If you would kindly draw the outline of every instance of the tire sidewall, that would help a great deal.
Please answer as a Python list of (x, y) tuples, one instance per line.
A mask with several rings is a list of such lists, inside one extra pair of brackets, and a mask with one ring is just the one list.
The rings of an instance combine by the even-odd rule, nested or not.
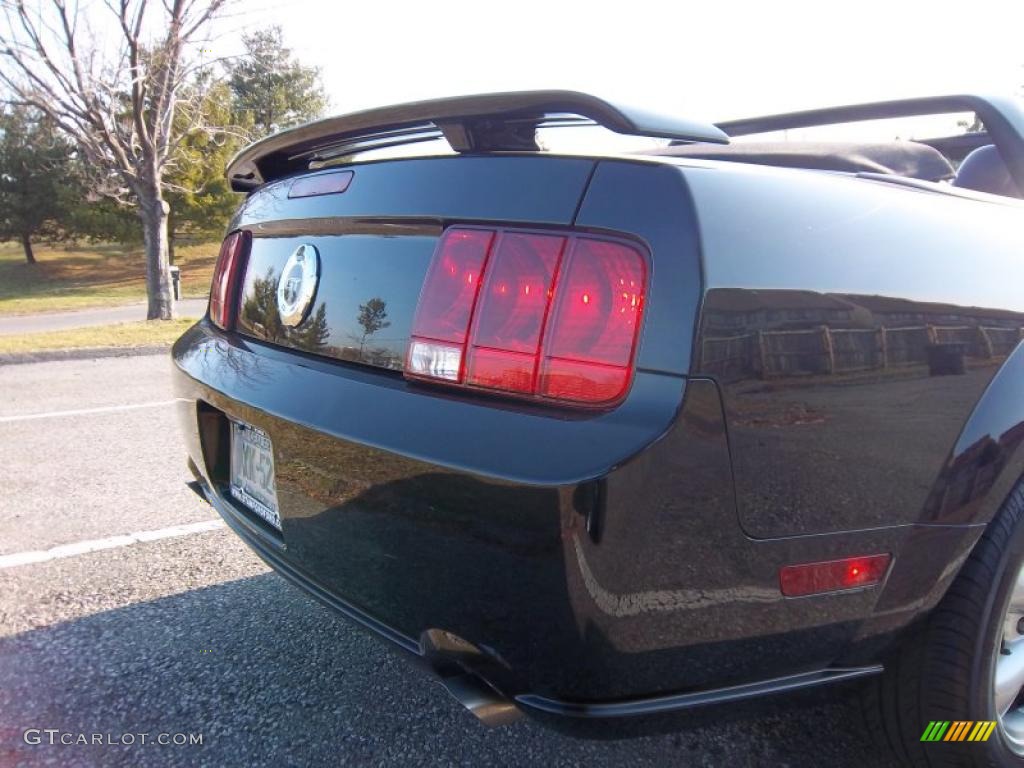
[[(993, 686), (994, 674), (1002, 632), (1003, 620), (1018, 573), (1024, 560), (1024, 526), (1019, 515), (1014, 515), (1009, 524), (1012, 531), (1001, 547), (992, 540), (978, 543), (992, 549), (984, 554), (990, 564), (995, 560), (994, 589), (989, 592), (989, 596), (981, 615), (981, 632), (976, 633), (971, 674), (969, 711), (963, 714), (965, 720), (973, 715), (976, 720), (999, 720), (994, 705)], [(992, 764), (999, 766), (1024, 766), (1024, 757), (1011, 750), (997, 725), (988, 741), (983, 744), (965, 744), (974, 750), (982, 746)], [(994, 521), (993, 525), (999, 526), (1003, 521)]]

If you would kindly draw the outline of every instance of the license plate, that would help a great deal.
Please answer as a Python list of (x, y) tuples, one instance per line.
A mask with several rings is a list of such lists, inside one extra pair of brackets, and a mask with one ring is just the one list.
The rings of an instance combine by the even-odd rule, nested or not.
[(274, 475), (274, 467), (272, 443), (268, 435), (258, 428), (238, 422), (231, 422), (231, 457), (230, 490), (232, 497), (276, 529), (281, 529)]

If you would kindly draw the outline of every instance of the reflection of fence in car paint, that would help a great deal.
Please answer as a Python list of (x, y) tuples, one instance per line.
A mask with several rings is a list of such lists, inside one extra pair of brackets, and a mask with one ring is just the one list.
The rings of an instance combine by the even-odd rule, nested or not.
[(1024, 328), (928, 325), (907, 327), (866, 329), (830, 329), (824, 326), (808, 330), (776, 331), (759, 331), (727, 337), (704, 339), (702, 354), (702, 371), (728, 379), (819, 374), (824, 375), (923, 364), (927, 364), (927, 350), (930, 345), (948, 343), (962, 344), (967, 358), (988, 359), (1007, 356), (1024, 336)]

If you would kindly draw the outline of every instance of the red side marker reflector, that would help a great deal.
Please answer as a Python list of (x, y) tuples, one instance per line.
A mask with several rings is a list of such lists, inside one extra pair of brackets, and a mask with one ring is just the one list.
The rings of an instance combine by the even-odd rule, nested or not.
[(786, 566), (780, 570), (780, 587), (783, 594), (788, 597), (796, 597), (872, 586), (880, 583), (885, 576), (891, 561), (891, 554), (855, 557), (823, 562)]
[(345, 170), (301, 178), (292, 183), (288, 195), (289, 199), (340, 193), (345, 192), (351, 183), (354, 175), (353, 171)]

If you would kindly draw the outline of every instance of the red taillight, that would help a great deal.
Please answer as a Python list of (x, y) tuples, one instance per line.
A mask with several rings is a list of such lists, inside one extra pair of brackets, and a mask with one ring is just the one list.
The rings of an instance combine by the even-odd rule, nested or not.
[(251, 235), (246, 231), (236, 231), (229, 234), (222, 243), (214, 272), (209, 303), (209, 314), (211, 321), (219, 327), (228, 330), (233, 326), (238, 283), (248, 251)]
[(885, 575), (891, 560), (891, 554), (880, 554), (871, 556), (855, 557), (823, 562), (786, 566), (780, 570), (780, 587), (784, 596), (793, 597), (872, 586), (881, 582)]
[(465, 384), (527, 395), (533, 394), (539, 350), (556, 272), (566, 241), (565, 237), (511, 232), (499, 233), (480, 298), (469, 349)]
[(581, 239), (576, 244), (570, 256), (556, 304), (541, 374), (540, 394), (557, 399), (589, 401), (617, 400), (625, 391), (632, 376), (631, 366), (633, 346), (641, 315), (645, 281), (644, 263), (635, 250), (616, 242)]
[(443, 235), (427, 275), (413, 327), (406, 367), (407, 376), (530, 397), (589, 405), (608, 405), (624, 396), (633, 374), (633, 358), (642, 311), (646, 280), (645, 259), (635, 247), (621, 242), (586, 236), (502, 230), (451, 228)]
[(494, 236), (492, 232), (480, 230), (461, 230), (451, 229), (445, 233), (427, 274), (414, 321), (406, 367), (406, 372), (416, 376), (456, 382), (462, 379), (465, 343), (484, 268)]

